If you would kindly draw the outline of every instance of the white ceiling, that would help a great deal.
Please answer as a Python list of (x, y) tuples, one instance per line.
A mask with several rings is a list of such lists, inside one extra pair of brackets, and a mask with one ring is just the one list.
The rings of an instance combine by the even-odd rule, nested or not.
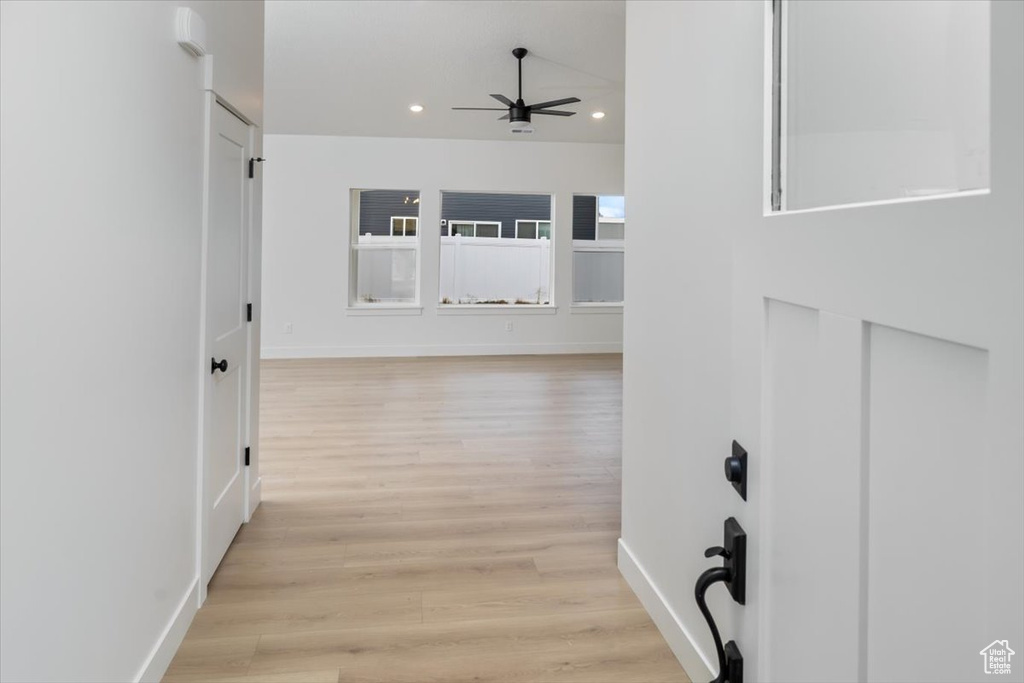
[[(625, 6), (623, 1), (438, 1), (319, 1), (274, 0), (266, 2), (265, 129), (268, 133), (622, 143), (623, 139)], [(487, 95), (493, 92), (516, 98), (516, 62), (510, 51), (520, 45), (531, 51), (524, 61), (524, 99), (528, 103), (574, 96), (584, 101), (562, 108), (580, 112), (574, 117), (533, 116), (534, 136), (510, 136), (508, 123), (496, 120), (503, 112), (455, 112), (451, 106), (501, 107)], [(597, 121), (589, 115), (597, 109), (606, 112), (606, 118)], [(413, 102), (425, 106), (419, 115), (408, 111)]]

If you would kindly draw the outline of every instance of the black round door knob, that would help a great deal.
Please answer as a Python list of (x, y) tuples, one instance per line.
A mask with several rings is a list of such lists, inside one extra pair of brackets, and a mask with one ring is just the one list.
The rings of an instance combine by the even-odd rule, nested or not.
[(743, 465), (740, 458), (735, 456), (725, 458), (724, 465), (725, 475), (727, 480), (734, 483), (738, 483), (742, 481), (743, 477)]
[(218, 369), (222, 372), (226, 372), (228, 367), (228, 363), (226, 359), (222, 359), (219, 363), (215, 358), (211, 358), (211, 374), (215, 373)]

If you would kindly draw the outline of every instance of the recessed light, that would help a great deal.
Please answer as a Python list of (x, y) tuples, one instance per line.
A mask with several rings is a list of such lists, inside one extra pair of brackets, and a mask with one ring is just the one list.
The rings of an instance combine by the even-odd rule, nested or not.
[(422, 105), (416, 104), (412, 104), (409, 108), (411, 112), (417, 113), (422, 112), (424, 108)]
[(605, 117), (605, 113), (601, 111), (596, 111), (591, 114), (592, 118), (597, 119), (601, 119)]

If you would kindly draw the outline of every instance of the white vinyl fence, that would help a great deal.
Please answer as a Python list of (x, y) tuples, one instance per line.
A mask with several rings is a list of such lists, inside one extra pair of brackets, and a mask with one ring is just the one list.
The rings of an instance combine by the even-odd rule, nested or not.
[(550, 242), (547, 238), (537, 239), (486, 238), (454, 236), (441, 238), (440, 273), (440, 296), (443, 303), (477, 303), (491, 301), (495, 302), (544, 304), (550, 302)]
[(414, 237), (399, 237), (360, 235), (354, 249), (355, 284), (356, 288), (354, 303), (410, 303), (416, 300), (417, 264), (417, 245)]
[[(491, 302), (550, 304), (551, 259), (550, 241), (545, 239), (482, 238), (455, 236), (441, 238), (440, 269), (440, 298), (443, 303), (464, 304)], [(361, 235), (355, 247), (356, 303), (391, 303), (416, 301), (417, 251), (415, 238)], [(575, 243), (573, 262), (573, 301), (583, 303), (618, 302), (623, 301), (623, 254), (621, 245), (583, 244)]]

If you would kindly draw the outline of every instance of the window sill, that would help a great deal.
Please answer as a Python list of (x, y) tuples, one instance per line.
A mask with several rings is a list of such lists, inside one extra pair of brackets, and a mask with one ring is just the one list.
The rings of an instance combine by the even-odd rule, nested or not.
[(439, 304), (437, 310), (438, 315), (472, 315), (476, 314), (491, 315), (517, 315), (528, 314), (553, 315), (557, 313), (557, 306), (545, 304)]
[(571, 314), (615, 314), (622, 315), (624, 308), (623, 303), (615, 303), (596, 302), (592, 303), (575, 303), (571, 305)]
[(417, 316), (422, 314), (423, 306), (413, 305), (365, 304), (367, 305), (351, 306), (347, 307), (346, 311), (346, 315), (351, 316)]

